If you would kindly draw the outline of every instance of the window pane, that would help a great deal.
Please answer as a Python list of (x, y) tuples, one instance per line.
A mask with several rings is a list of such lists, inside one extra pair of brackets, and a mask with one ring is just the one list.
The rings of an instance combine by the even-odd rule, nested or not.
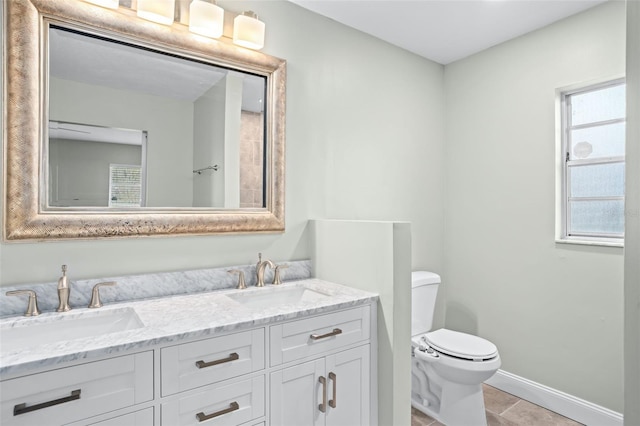
[(571, 131), (571, 159), (600, 158), (618, 156), (624, 156), (625, 152), (625, 123), (617, 123), (608, 125), (594, 127)]
[(571, 121), (573, 126), (589, 123), (621, 118), (625, 118), (625, 84), (614, 86), (585, 93), (571, 95)]
[(141, 207), (141, 191), (142, 187), (141, 182), (141, 167), (136, 165), (118, 165), (112, 164), (110, 167), (110, 184), (109, 207)]
[(568, 233), (570, 235), (578, 233), (589, 233), (620, 234), (624, 233), (624, 200), (608, 200), (606, 201), (574, 201), (570, 202), (570, 223)]
[(573, 166), (569, 168), (570, 197), (596, 197), (619, 196), (624, 196), (625, 172), (624, 163), (612, 163), (608, 164), (601, 164)]

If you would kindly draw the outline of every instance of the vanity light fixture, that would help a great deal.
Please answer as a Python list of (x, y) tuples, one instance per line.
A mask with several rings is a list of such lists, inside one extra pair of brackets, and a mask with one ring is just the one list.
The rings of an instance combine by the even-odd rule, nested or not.
[(89, 3), (90, 3), (107, 8), (113, 9), (117, 9), (119, 6), (119, 0), (84, 0)]
[(246, 48), (257, 50), (261, 49), (264, 45), (265, 27), (265, 23), (259, 20), (256, 14), (252, 11), (246, 11), (234, 18), (233, 39), (233, 43)]
[(189, 31), (211, 38), (219, 38), (222, 36), (224, 27), (224, 9), (223, 9), (215, 4), (215, 0), (212, 2), (205, 0), (193, 0), (190, 5), (189, 18)]
[(170, 25), (174, 22), (175, 4), (175, 0), (137, 0), (137, 16), (142, 18), (148, 20), (166, 25)]

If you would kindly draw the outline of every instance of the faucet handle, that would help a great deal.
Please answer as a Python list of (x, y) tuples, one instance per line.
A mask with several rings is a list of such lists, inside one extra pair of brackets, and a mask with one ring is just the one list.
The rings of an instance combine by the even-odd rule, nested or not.
[(274, 276), (272, 284), (277, 285), (282, 284), (280, 273), (280, 270), (283, 269), (289, 268), (289, 265), (284, 264), (282, 265), (277, 265), (274, 272)]
[(114, 281), (110, 281), (108, 282), (103, 282), (96, 284), (93, 288), (92, 292), (92, 296), (88, 308), (99, 308), (103, 306), (102, 301), (101, 303), (100, 297), (99, 288), (105, 286), (114, 286), (118, 283)]
[(230, 274), (238, 274), (239, 278), (238, 279), (237, 289), (246, 289), (247, 287), (245, 281), (244, 272), (240, 270), (228, 270), (227, 272)]
[(6, 294), (8, 296), (25, 295), (23, 294), (29, 295), (28, 304), (27, 309), (24, 315), (27, 316), (35, 316), (40, 314), (37, 304), (37, 296), (34, 290), (14, 290), (12, 291), (7, 291)]

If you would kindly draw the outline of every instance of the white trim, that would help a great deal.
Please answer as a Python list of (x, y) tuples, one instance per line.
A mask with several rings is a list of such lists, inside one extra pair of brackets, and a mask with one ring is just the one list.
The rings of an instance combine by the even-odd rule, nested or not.
[(545, 408), (586, 425), (603, 426), (623, 426), (622, 414), (557, 390), (502, 370), (498, 370), (495, 375), (488, 379), (485, 383), (489, 385)]
[(559, 244), (569, 244), (591, 246), (614, 247), (620, 248), (624, 248), (624, 243), (621, 238), (619, 241), (611, 239), (612, 240), (603, 239), (599, 240), (581, 239), (577, 237), (566, 237), (568, 238), (560, 239), (558, 238), (554, 241)]

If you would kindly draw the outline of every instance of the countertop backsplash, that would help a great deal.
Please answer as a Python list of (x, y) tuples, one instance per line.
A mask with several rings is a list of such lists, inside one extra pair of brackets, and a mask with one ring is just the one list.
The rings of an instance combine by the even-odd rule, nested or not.
[[(106, 304), (178, 295), (199, 293), (236, 288), (239, 275), (226, 272), (233, 269), (244, 271), (246, 286), (254, 286), (256, 282), (256, 264), (216, 268), (110, 277), (104, 277), (82, 280), (73, 280), (72, 268), (69, 274), (70, 286), (70, 304), (72, 308), (77, 307), (87, 308), (94, 285), (102, 282), (115, 281), (118, 285), (111, 287), (101, 287), (100, 298)], [(37, 295), (38, 306), (41, 312), (55, 311), (58, 305), (57, 280), (54, 282), (30, 284), (2, 288), (0, 296), (0, 317), (23, 315), (27, 305), (26, 297), (6, 296), (6, 292), (12, 290), (27, 289), (34, 290)], [(281, 279), (284, 282), (311, 278), (311, 260), (306, 260), (286, 262), (274, 262), (278, 265), (288, 265), (288, 269), (280, 269)], [(272, 283), (274, 271), (268, 268), (265, 272), (265, 283)]]

